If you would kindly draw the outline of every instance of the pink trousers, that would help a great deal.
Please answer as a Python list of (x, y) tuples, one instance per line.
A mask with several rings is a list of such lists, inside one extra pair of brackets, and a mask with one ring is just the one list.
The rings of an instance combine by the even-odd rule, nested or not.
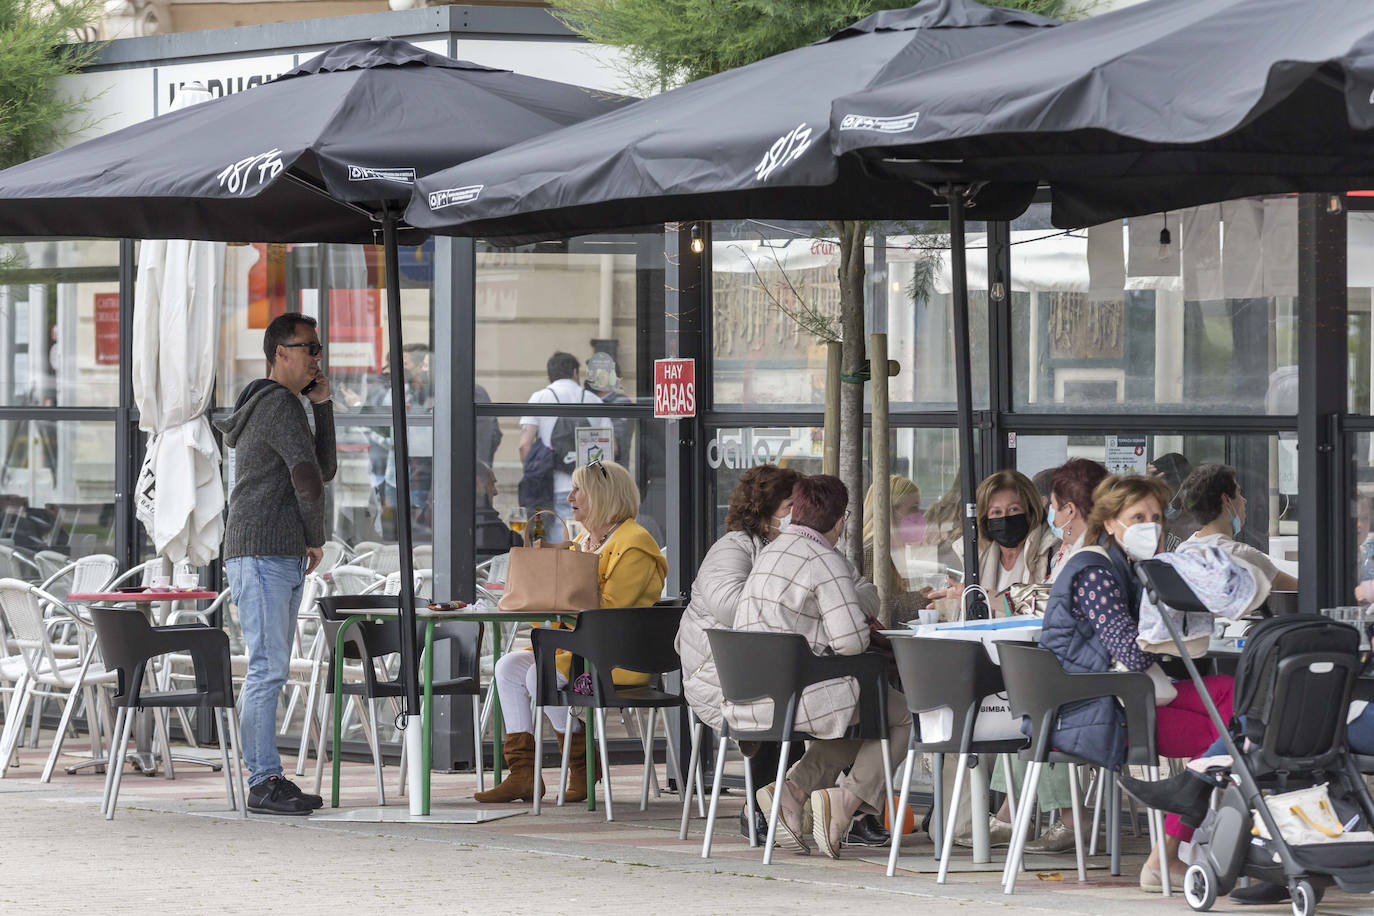
[[(1157, 708), (1156, 740), (1158, 753), (1163, 757), (1192, 759), (1204, 753), (1218, 737), (1217, 731), (1203, 704), (1195, 684), (1191, 680), (1175, 682), (1178, 694), (1172, 703)], [(1232, 715), (1234, 680), (1230, 675), (1211, 675), (1202, 679), (1223, 720), (1229, 722)], [(1193, 829), (1181, 823), (1179, 815), (1169, 814), (1166, 818), (1166, 834), (1186, 842), (1191, 839)]]

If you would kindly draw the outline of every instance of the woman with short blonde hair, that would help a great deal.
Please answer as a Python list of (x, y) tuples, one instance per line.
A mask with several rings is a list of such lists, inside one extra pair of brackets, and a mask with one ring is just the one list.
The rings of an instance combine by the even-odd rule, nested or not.
[[(585, 529), (569, 547), (598, 555), (598, 579), (601, 608), (648, 607), (660, 598), (668, 565), (653, 537), (633, 519), (639, 510), (639, 490), (628, 470), (613, 462), (597, 460), (572, 471), (572, 488), (567, 497), (574, 519)], [(533, 653), (511, 651), (496, 663), (493, 677), (507, 725), (504, 752), (511, 773), (497, 787), (473, 796), (479, 802), (529, 801), (545, 792), (542, 784), (535, 785), (533, 723), (530, 713), (531, 698), (536, 689)], [(571, 720), (570, 747), (567, 752), (570, 763), (566, 801), (585, 800), (588, 789), (584, 731), (576, 720)], [(562, 748), (570, 723), (568, 708), (543, 707)], [(616, 685), (636, 686), (649, 683), (648, 675), (616, 669), (611, 672)], [(562, 649), (556, 653), (557, 681), (561, 688), (570, 681), (571, 655)]]

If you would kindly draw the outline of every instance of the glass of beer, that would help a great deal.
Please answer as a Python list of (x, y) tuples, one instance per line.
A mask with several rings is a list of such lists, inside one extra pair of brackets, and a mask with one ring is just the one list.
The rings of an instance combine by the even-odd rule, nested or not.
[(523, 534), (527, 524), (527, 516), (525, 507), (521, 506), (517, 506), (511, 510), (508, 520), (508, 524), (511, 530), (517, 534)]

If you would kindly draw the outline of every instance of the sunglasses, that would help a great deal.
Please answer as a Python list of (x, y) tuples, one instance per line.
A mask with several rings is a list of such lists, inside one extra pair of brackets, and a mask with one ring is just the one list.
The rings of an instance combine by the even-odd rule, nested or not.
[(585, 466), (589, 469), (595, 468), (601, 472), (603, 479), (608, 479), (609, 475), (608, 472), (604, 466), (601, 459), (594, 459)]
[(308, 352), (311, 357), (315, 357), (321, 355), (323, 351), (322, 345), (316, 341), (300, 342), (295, 343), (279, 344), (279, 346), (286, 348), (307, 348)]

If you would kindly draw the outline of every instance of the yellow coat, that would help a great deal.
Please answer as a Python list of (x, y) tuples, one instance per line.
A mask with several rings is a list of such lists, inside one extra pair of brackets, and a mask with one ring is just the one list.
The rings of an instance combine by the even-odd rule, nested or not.
[[(617, 527), (599, 554), (600, 607), (610, 608), (650, 606), (660, 598), (666, 576), (667, 562), (652, 536), (633, 519), (628, 519)], [(648, 683), (649, 676), (616, 668), (611, 674), (615, 682), (625, 686), (639, 686)], [(560, 649), (557, 654), (557, 668), (566, 677), (570, 677), (571, 655)], [(574, 544), (573, 549), (580, 549), (581, 539), (585, 533)]]

